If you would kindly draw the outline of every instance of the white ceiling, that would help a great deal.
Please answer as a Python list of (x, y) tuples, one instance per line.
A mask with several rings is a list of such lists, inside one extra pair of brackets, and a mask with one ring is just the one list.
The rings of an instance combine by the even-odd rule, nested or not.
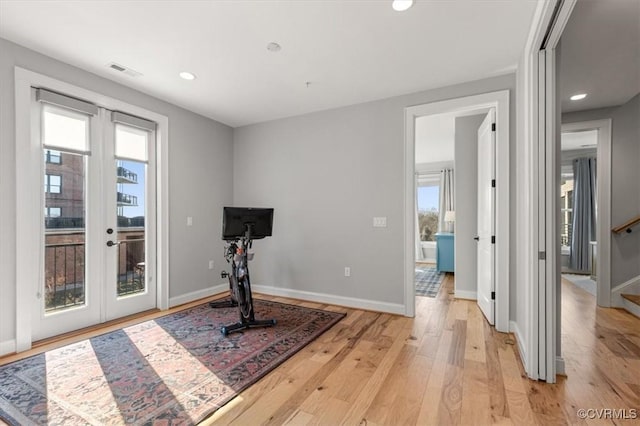
[[(420, 0), (408, 11), (400, 13), (392, 10), (390, 0), (328, 1), (185, 1), (20, 1), (0, 0), (0, 36), (19, 44), (230, 125), (237, 126), (389, 97), (512, 72), (522, 52), (536, 5), (536, 0), (466, 0), (434, 1)], [(105, 67), (113, 61), (143, 74), (139, 77), (128, 77)], [(199, 77), (193, 82), (182, 81), (177, 74), (186, 69)], [(266, 45), (273, 41), (282, 45), (279, 53), (267, 52)]]
[[(640, 92), (640, 0), (579, 0), (576, 5), (564, 30), (561, 38), (560, 63), (560, 82), (562, 111), (566, 112), (621, 105)], [(587, 98), (579, 101), (570, 101), (569, 96), (579, 93), (588, 93)]]
[(415, 129), (415, 164), (422, 164), (446, 162), (450, 162), (454, 161), (455, 132), (455, 118), (457, 113), (448, 113), (418, 117), (416, 120)]

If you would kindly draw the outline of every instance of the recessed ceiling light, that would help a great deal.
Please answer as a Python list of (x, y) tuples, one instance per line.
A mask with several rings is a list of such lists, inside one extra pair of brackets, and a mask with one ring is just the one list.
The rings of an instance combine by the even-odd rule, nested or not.
[(397, 11), (405, 11), (410, 8), (413, 4), (413, 0), (393, 0), (392, 4), (392, 8)]
[(572, 96), (569, 98), (573, 101), (581, 100), (585, 98), (586, 98), (587, 94), (577, 94)]
[(186, 72), (180, 72), (179, 75), (182, 79), (189, 80), (195, 80), (196, 78), (196, 76), (192, 73), (188, 72), (184, 71)]
[(277, 52), (281, 50), (281, 46), (278, 43), (274, 42), (269, 42), (266, 49), (272, 52)]

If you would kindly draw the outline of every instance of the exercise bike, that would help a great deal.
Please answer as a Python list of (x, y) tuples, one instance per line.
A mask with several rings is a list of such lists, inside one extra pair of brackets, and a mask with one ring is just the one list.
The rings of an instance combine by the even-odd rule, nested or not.
[[(231, 208), (225, 207), (223, 219), (223, 237), (227, 242), (225, 246), (225, 259), (231, 266), (231, 272), (222, 271), (221, 276), (228, 278), (230, 286), (230, 299), (209, 303), (212, 308), (230, 307), (237, 306), (240, 318), (239, 322), (221, 327), (221, 332), (225, 336), (233, 332), (255, 327), (265, 327), (276, 325), (276, 319), (262, 320), (256, 320), (253, 304), (248, 263), (253, 257), (253, 253), (249, 253), (255, 234), (259, 239), (271, 235), (271, 229), (273, 209)], [(240, 223), (245, 231), (240, 234)]]

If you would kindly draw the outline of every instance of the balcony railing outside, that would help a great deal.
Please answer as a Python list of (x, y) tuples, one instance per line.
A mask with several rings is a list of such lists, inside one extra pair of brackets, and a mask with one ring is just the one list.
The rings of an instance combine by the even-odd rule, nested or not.
[(138, 177), (137, 179), (137, 174), (121, 166), (117, 166), (117, 177), (128, 182), (129, 183), (137, 183)]
[[(81, 229), (85, 226), (83, 217), (45, 217), (45, 227), (47, 230), (58, 229)], [(130, 218), (123, 216), (118, 216), (117, 221), (117, 225), (119, 228), (134, 227), (144, 227), (145, 223), (145, 219), (144, 216), (139, 216)]]
[(85, 243), (60, 243), (58, 244), (45, 244), (45, 311), (48, 312), (84, 305), (85, 301)]
[(145, 242), (144, 238), (121, 240), (118, 246), (118, 277), (117, 296), (123, 296), (138, 293), (145, 291), (145, 256), (144, 252), (145, 246)]
[(117, 192), (117, 201), (118, 205), (123, 206), (136, 206), (138, 205), (137, 196), (132, 195), (123, 193), (121, 192)]
[[(59, 243), (45, 245), (45, 312), (52, 312), (84, 305), (85, 301), (85, 243)], [(122, 240), (118, 246), (117, 296), (129, 295), (145, 291), (145, 260), (144, 250), (145, 242), (144, 238), (136, 238), (136, 239)]]

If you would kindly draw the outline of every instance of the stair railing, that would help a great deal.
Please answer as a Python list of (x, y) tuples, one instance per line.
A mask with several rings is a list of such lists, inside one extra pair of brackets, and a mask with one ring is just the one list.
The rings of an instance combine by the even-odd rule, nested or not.
[(640, 215), (638, 215), (623, 224), (612, 229), (612, 232), (618, 234), (623, 233), (621, 232), (625, 231), (628, 233), (632, 233), (632, 228), (640, 223)]

